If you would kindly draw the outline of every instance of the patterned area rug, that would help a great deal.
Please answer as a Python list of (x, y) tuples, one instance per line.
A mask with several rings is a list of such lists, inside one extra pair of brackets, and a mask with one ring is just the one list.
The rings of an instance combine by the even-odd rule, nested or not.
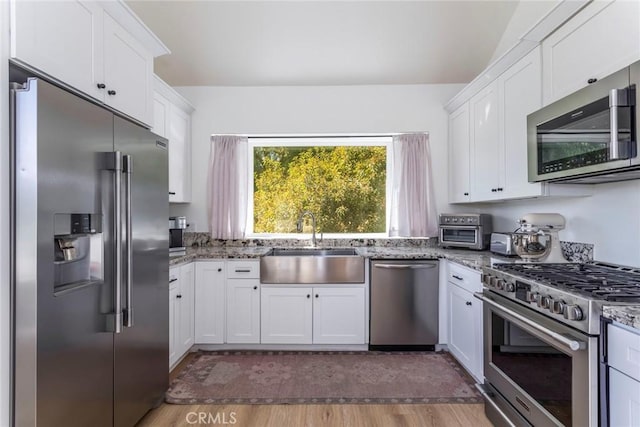
[(447, 352), (326, 352), (270, 351), (229, 351), (203, 352), (198, 353), (173, 382), (166, 394), (166, 402), (177, 404), (302, 404), (351, 403), (481, 403), (481, 397), (474, 387), (472, 379)]

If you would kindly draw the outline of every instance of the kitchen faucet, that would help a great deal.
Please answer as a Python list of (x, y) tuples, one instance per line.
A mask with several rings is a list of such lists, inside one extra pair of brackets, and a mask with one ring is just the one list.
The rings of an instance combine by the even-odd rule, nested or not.
[(316, 221), (315, 216), (312, 212), (307, 210), (308, 211), (303, 211), (300, 215), (297, 222), (297, 230), (298, 232), (302, 232), (303, 228), (303, 220), (305, 215), (309, 215), (311, 217), (312, 221), (312, 246), (316, 248)]

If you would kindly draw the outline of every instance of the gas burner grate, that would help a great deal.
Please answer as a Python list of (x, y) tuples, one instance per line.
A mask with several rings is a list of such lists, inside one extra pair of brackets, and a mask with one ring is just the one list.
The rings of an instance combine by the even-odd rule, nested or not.
[(640, 302), (640, 270), (627, 267), (621, 267), (602, 263), (576, 264), (571, 263), (563, 264), (498, 264), (494, 265), (495, 269), (513, 274), (551, 286), (577, 291), (598, 299), (608, 301)]

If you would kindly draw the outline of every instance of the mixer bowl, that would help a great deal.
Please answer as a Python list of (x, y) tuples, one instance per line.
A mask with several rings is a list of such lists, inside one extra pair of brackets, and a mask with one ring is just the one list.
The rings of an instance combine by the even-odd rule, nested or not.
[(513, 240), (516, 253), (525, 261), (534, 262), (548, 256), (551, 250), (551, 236), (537, 232), (517, 232), (513, 234)]

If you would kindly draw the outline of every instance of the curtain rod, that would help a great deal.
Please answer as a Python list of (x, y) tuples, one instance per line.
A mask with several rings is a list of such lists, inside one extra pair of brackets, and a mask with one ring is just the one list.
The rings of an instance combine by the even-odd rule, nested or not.
[(229, 135), (239, 136), (258, 139), (261, 138), (278, 138), (282, 139), (289, 138), (351, 138), (374, 137), (381, 137), (396, 136), (408, 134), (422, 134), (429, 135), (429, 131), (417, 131), (415, 132), (406, 132), (384, 133), (370, 133), (348, 134), (230, 134), (226, 133), (224, 134), (211, 134), (216, 136)]

